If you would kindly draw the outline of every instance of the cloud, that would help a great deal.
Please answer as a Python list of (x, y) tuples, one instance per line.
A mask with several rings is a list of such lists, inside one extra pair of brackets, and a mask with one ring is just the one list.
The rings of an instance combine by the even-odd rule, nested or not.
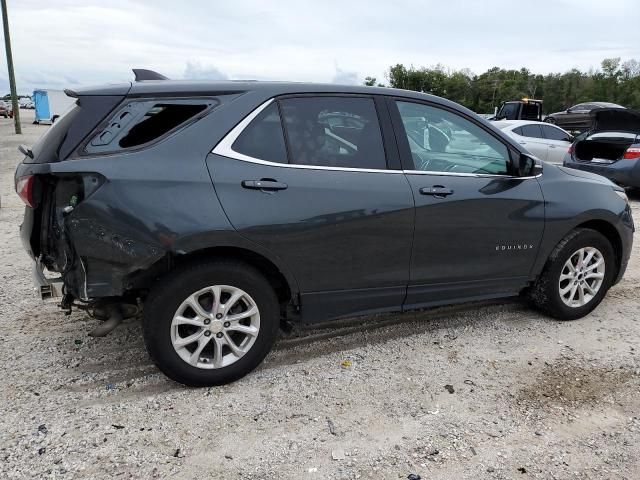
[(332, 83), (346, 85), (355, 85), (359, 83), (359, 76), (357, 72), (350, 71), (344, 70), (340, 68), (336, 64), (335, 71), (335, 75), (333, 76)]
[(184, 79), (203, 80), (228, 80), (229, 76), (221, 71), (217, 68), (212, 66), (204, 67), (199, 62), (195, 61), (194, 62), (188, 61), (185, 68), (183, 76)]

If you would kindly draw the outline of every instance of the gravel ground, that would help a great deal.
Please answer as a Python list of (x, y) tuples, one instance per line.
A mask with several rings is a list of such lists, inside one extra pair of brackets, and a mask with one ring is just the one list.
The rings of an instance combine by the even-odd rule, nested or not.
[[(28, 258), (20, 246), (18, 231), (23, 206), (13, 191), (13, 171), (20, 158), (16, 148), (19, 143), (31, 144), (48, 127), (31, 125), (32, 111), (23, 112), (25, 135), (14, 136), (10, 120), (0, 119), (0, 279), (0, 365), (5, 372), (0, 378), (0, 478), (361, 479), (399, 479), (415, 473), (423, 479), (533, 478), (640, 479), (640, 320), (640, 242), (636, 243), (627, 275), (595, 312), (582, 320), (564, 323), (551, 320), (517, 302), (478, 304), (398, 315), (379, 316), (284, 337), (257, 371), (235, 384), (212, 389), (188, 389), (169, 381), (151, 364), (144, 349), (138, 320), (127, 321), (106, 338), (89, 338), (86, 333), (98, 323), (79, 311), (67, 317), (53, 305), (40, 303), (32, 292)], [(636, 224), (640, 224), (640, 197), (634, 198)]]

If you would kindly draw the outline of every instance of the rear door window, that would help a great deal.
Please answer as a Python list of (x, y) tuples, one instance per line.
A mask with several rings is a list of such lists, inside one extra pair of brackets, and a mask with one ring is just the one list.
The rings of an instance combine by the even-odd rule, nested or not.
[(558, 128), (546, 125), (542, 125), (541, 127), (543, 131), (545, 138), (553, 140), (566, 141), (572, 141), (568, 134), (559, 129)]
[(256, 159), (261, 160), (279, 163), (287, 163), (287, 155), (282, 126), (278, 109), (277, 103), (273, 102), (266, 108), (245, 128), (232, 145), (232, 150), (243, 155)]
[(291, 164), (364, 169), (387, 169), (386, 160), (381, 131), (374, 101), (370, 98), (358, 97), (344, 97), (319, 96), (309, 97), (286, 98), (279, 101), (281, 113), (283, 117)]
[(535, 124), (530, 124), (528, 125), (523, 125), (521, 128), (522, 133), (520, 135), (531, 138), (543, 138), (542, 130), (539, 125)]

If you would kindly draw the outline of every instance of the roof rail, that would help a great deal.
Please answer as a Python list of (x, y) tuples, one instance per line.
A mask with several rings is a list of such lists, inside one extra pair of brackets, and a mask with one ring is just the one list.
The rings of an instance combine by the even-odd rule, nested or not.
[(136, 82), (147, 80), (169, 80), (168, 77), (154, 71), (146, 69), (132, 69), (134, 73)]

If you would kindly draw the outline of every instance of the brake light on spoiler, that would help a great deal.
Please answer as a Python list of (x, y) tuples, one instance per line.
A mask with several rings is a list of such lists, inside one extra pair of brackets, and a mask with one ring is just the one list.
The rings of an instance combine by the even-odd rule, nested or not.
[(630, 147), (624, 152), (623, 157), (623, 159), (636, 159), (640, 158), (640, 147)]
[(16, 185), (16, 191), (19, 196), (26, 205), (32, 208), (36, 207), (35, 206), (34, 197), (34, 193), (35, 175), (26, 175), (18, 179)]

